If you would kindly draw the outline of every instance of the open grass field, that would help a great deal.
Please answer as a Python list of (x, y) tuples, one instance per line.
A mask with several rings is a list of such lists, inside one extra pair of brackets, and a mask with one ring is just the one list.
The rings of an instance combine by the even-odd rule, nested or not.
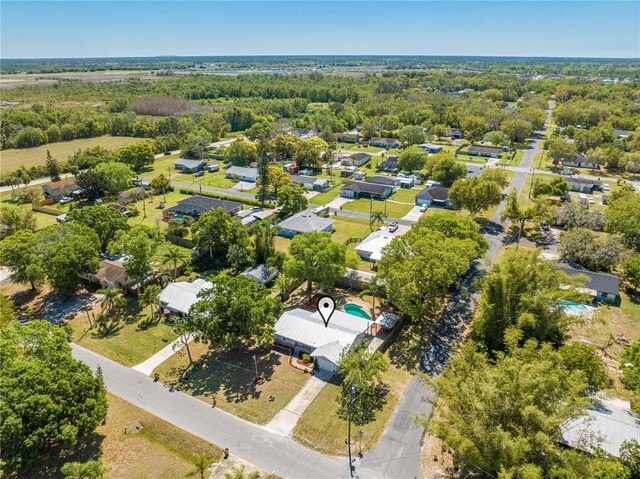
[(349, 217), (333, 216), (335, 231), (332, 236), (333, 240), (340, 243), (345, 243), (350, 238), (363, 238), (372, 232), (371, 231), (368, 219), (352, 218)]
[(109, 135), (87, 139), (80, 139), (64, 142), (58, 142), (46, 144), (35, 148), (19, 149), (9, 149), (0, 151), (1, 167), (2, 173), (13, 171), (22, 165), (27, 168), (38, 165), (44, 165), (47, 157), (47, 150), (49, 150), (52, 156), (61, 162), (67, 160), (69, 156), (73, 155), (75, 150), (84, 149), (98, 145), (102, 146), (108, 150), (114, 151), (124, 146), (134, 143), (146, 141), (142, 138), (124, 137), (114, 137)]
[(163, 322), (161, 315), (157, 313), (153, 322), (147, 315), (148, 309), (144, 312), (140, 311), (135, 298), (127, 298), (128, 303), (122, 311), (113, 313), (113, 319), (107, 327), (106, 332), (99, 332), (97, 328), (90, 328), (89, 320), (87, 314), (81, 314), (67, 323), (72, 331), (72, 339), (75, 343), (127, 366), (132, 366), (144, 361), (173, 341), (177, 337), (172, 332), (172, 328)]
[[(373, 211), (379, 211), (386, 212), (387, 217), (392, 218), (401, 218), (407, 214), (412, 208), (413, 204), (396, 203), (389, 200), (395, 200), (395, 195), (392, 195), (386, 202), (386, 206), (384, 201), (374, 200), (373, 205)], [(362, 198), (355, 200), (343, 205), (343, 210), (354, 211), (369, 214), (371, 205), (369, 199)]]
[(357, 152), (364, 152), (372, 154), (382, 151), (382, 149), (377, 147), (369, 146), (365, 147), (362, 145), (354, 143), (339, 143), (336, 145), (336, 149), (341, 150), (347, 150)]
[[(326, 385), (303, 414), (292, 433), (294, 438), (303, 445), (317, 450), (326, 454), (347, 456), (347, 449), (344, 439), (347, 435), (347, 422), (337, 417), (338, 405), (336, 400), (341, 387), (335, 378)], [(400, 400), (404, 390), (411, 377), (407, 371), (391, 366), (382, 379), (390, 386), (390, 391), (387, 397), (387, 401), (381, 410), (376, 413), (376, 419), (367, 425), (352, 428), (352, 443), (356, 446), (352, 449), (356, 455), (360, 449), (360, 443), (358, 435), (358, 429), (362, 429), (364, 433), (361, 440), (362, 451), (366, 451), (377, 444), (392, 414)]]
[(393, 195), (390, 199), (394, 201), (415, 204), (415, 197), (424, 187), (420, 185), (415, 186), (417, 187), (411, 188), (399, 188)]
[[(160, 381), (206, 402), (210, 403), (215, 395), (218, 407), (245, 420), (259, 424), (265, 424), (292, 399), (309, 377), (302, 371), (292, 368), (288, 363), (288, 356), (269, 348), (233, 350), (226, 351), (210, 349), (208, 345), (201, 343), (191, 343), (190, 348), (195, 364), (190, 367), (185, 347), (153, 371), (160, 374)], [(251, 380), (256, 376), (253, 354), (257, 356), (258, 373), (265, 378), (264, 384), (256, 385)], [(189, 381), (180, 381), (183, 376), (188, 376)], [(268, 401), (271, 394), (275, 397), (275, 401)]]
[[(35, 479), (63, 479), (59, 469), (65, 462), (85, 462), (89, 460), (99, 460), (110, 469), (104, 477), (110, 479), (142, 479), (199, 477), (196, 467), (196, 460), (199, 455), (208, 457), (208, 466), (220, 460), (222, 453), (221, 449), (111, 394), (107, 394), (108, 408), (106, 423), (98, 427), (95, 432), (81, 441), (75, 453), (62, 459), (54, 461), (38, 471), (30, 471), (29, 477)], [(144, 427), (136, 433), (128, 430), (137, 422)], [(126, 427), (129, 433), (124, 433)]]
[(323, 193), (318, 194), (309, 200), (310, 204), (322, 206), (330, 202), (339, 196), (343, 184), (338, 184), (331, 189)]

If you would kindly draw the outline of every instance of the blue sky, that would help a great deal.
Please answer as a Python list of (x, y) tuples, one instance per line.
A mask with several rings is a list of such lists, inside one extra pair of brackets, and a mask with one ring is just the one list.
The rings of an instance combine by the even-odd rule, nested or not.
[(177, 55), (246, 55), (365, 54), (596, 57), (640, 58), (640, 1), (572, 2), (538, 1), (403, 2), (399, 1), (316, 2), (236, 1), (231, 2), (179, 1), (153, 2), (93, 2), (35, 2), (2, 0), (0, 45), (2, 58), (102, 57)]

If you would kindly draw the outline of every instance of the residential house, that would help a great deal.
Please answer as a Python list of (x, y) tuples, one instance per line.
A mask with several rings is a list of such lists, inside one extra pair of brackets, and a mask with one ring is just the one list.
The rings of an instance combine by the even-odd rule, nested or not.
[(240, 202), (225, 200), (198, 195), (194, 195), (179, 201), (178, 204), (165, 210), (163, 219), (168, 220), (176, 217), (180, 220), (180, 216), (185, 217), (197, 218), (201, 215), (218, 208), (224, 209), (227, 213), (232, 215), (242, 210), (243, 206)]
[(64, 178), (58, 181), (53, 181), (42, 185), (43, 194), (46, 199), (58, 200), (65, 196), (69, 196), (72, 192), (78, 189), (78, 186), (75, 177), (70, 177)]
[(226, 173), (226, 177), (232, 179), (237, 179), (241, 181), (251, 182), (253, 183), (257, 182), (258, 176), (258, 168), (250, 168), (244, 167), (232, 166), (227, 169)]
[(277, 234), (280, 236), (291, 238), (297, 234), (301, 234), (314, 231), (319, 232), (334, 232), (334, 220), (316, 215), (310, 212), (306, 211), (297, 214), (283, 221), (278, 224), (278, 230)]
[(495, 158), (500, 158), (502, 151), (500, 147), (489, 146), (483, 145), (470, 145), (467, 149), (466, 153), (471, 156), (477, 156)]
[(145, 198), (146, 192), (143, 187), (136, 187), (123, 192), (118, 195), (118, 202), (121, 204), (126, 204), (132, 202), (138, 201)]
[(240, 274), (253, 280), (258, 284), (264, 285), (269, 283), (273, 280), (278, 276), (278, 270), (274, 267), (270, 267), (265, 264), (257, 264), (248, 268)]
[(626, 139), (629, 135), (633, 133), (633, 131), (618, 129), (613, 129), (614, 133), (617, 137), (617, 139)]
[(398, 139), (386, 138), (373, 137), (367, 141), (369, 145), (381, 148), (390, 149), (394, 148), (398, 148), (399, 144)]
[(395, 186), (384, 185), (372, 183), (367, 180), (361, 182), (351, 181), (347, 182), (340, 192), (340, 196), (343, 197), (352, 199), (361, 198), (370, 198), (384, 200), (393, 194), (396, 190)]
[(256, 210), (242, 210), (235, 214), (241, 218), (241, 225), (245, 226), (267, 219), (277, 214), (276, 210), (269, 209), (260, 211)]
[(358, 244), (355, 248), (357, 254), (364, 260), (375, 262), (380, 261), (382, 257), (382, 250), (392, 241), (395, 236), (393, 233), (389, 232), (387, 228), (385, 228), (371, 233)]
[(202, 160), (189, 159), (183, 158), (179, 158), (174, 164), (174, 168), (181, 171), (184, 173), (192, 174), (204, 170), (205, 164), (206, 163)]
[(336, 139), (338, 142), (349, 143), (358, 143), (360, 138), (359, 134), (357, 133), (336, 133)]
[(295, 128), (291, 130), (290, 134), (291, 134), (300, 138), (301, 139), (306, 140), (316, 136), (316, 132), (310, 129), (299, 128)]
[(574, 191), (584, 193), (592, 193), (596, 189), (600, 189), (603, 183), (599, 180), (594, 180), (578, 176), (572, 176), (564, 178), (569, 186), (571, 191)]
[(310, 191), (314, 191), (323, 192), (330, 188), (330, 181), (326, 179), (320, 178), (316, 178), (311, 176), (299, 175), (292, 175), (291, 178), (292, 182), (302, 186), (306, 188)]
[(431, 153), (433, 154), (438, 153), (443, 151), (443, 146), (430, 143), (423, 143), (418, 145), (418, 147), (427, 153)]
[(451, 137), (451, 139), (462, 139), (464, 138), (463, 131), (459, 128), (450, 128), (449, 127), (447, 136)]
[(395, 177), (396, 185), (402, 188), (412, 188), (416, 182), (418, 178), (415, 176), (407, 175), (403, 174), (399, 174)]
[(111, 207), (122, 214), (127, 216), (131, 215), (131, 212), (126, 206), (114, 203), (109, 205)]
[(200, 278), (191, 282), (177, 282), (169, 284), (160, 294), (159, 298), (160, 308), (161, 312), (166, 315), (172, 314), (176, 314), (182, 317), (188, 317), (191, 306), (199, 300), (198, 294), (213, 287), (213, 283)]
[(384, 175), (375, 175), (373, 176), (372, 176), (366, 180), (367, 182), (377, 184), (389, 186), (397, 186), (398, 184), (395, 178), (390, 176)]
[(380, 170), (383, 171), (395, 173), (399, 170), (399, 165), (398, 158), (399, 157), (391, 155), (393, 156), (388, 156), (387, 159), (380, 164)]
[(355, 153), (341, 159), (341, 164), (345, 166), (354, 166), (358, 167), (362, 166), (372, 159), (372, 155), (362, 152), (358, 152), (360, 153)]
[[(129, 293), (138, 289), (139, 278), (129, 278), (126, 272), (124, 258), (120, 257), (115, 257), (111, 258), (100, 258), (99, 269), (94, 273), (85, 273), (79, 274), (80, 278), (98, 285), (103, 289), (110, 288), (114, 288), (121, 289), (124, 293)], [(145, 281), (151, 277), (153, 273), (149, 272), (145, 278)]]
[(614, 303), (619, 297), (619, 287), (620, 281), (619, 277), (610, 274), (590, 271), (578, 265), (570, 263), (565, 260), (561, 260), (557, 262), (565, 273), (572, 276), (583, 275), (588, 277), (584, 287), (580, 288), (581, 292), (592, 296), (596, 299)]
[(419, 206), (425, 205), (432, 206), (436, 206), (450, 209), (455, 208), (449, 199), (449, 188), (438, 186), (428, 186), (415, 196), (415, 204)]
[(598, 169), (599, 165), (596, 163), (588, 161), (587, 157), (582, 154), (578, 154), (572, 160), (566, 159), (561, 160), (563, 167), (574, 167), (594, 169)]
[(283, 345), (307, 353), (313, 358), (318, 369), (336, 374), (342, 353), (347, 352), (355, 345), (360, 344), (375, 325), (372, 321), (337, 310), (333, 312), (330, 322), (326, 325), (318, 312), (312, 312), (297, 308), (283, 312), (275, 325), (275, 343)]

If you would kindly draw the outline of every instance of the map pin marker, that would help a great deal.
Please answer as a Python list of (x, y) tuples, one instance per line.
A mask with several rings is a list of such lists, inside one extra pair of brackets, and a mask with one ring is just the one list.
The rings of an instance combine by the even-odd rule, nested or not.
[(327, 296), (323, 296), (319, 299), (318, 306), (318, 311), (323, 320), (325, 327), (328, 327), (329, 320), (333, 313), (335, 309), (335, 302), (332, 297)]

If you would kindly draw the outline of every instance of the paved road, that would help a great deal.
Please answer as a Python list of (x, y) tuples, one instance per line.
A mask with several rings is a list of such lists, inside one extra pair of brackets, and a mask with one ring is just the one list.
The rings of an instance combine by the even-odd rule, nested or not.
[[(350, 477), (346, 458), (327, 456), (307, 448), (286, 437), (269, 432), (265, 428), (240, 419), (217, 408), (213, 409), (204, 402), (178, 391), (171, 392), (160, 383), (156, 383), (146, 375), (108, 359), (75, 344), (71, 344), (75, 358), (84, 362), (94, 369), (101, 366), (106, 387), (110, 392), (143, 409), (197, 436), (221, 447), (228, 447), (232, 453), (268, 471), (285, 478), (343, 478)], [(382, 476), (379, 471), (363, 467), (358, 469), (358, 473), (361, 478), (377, 478)]]

